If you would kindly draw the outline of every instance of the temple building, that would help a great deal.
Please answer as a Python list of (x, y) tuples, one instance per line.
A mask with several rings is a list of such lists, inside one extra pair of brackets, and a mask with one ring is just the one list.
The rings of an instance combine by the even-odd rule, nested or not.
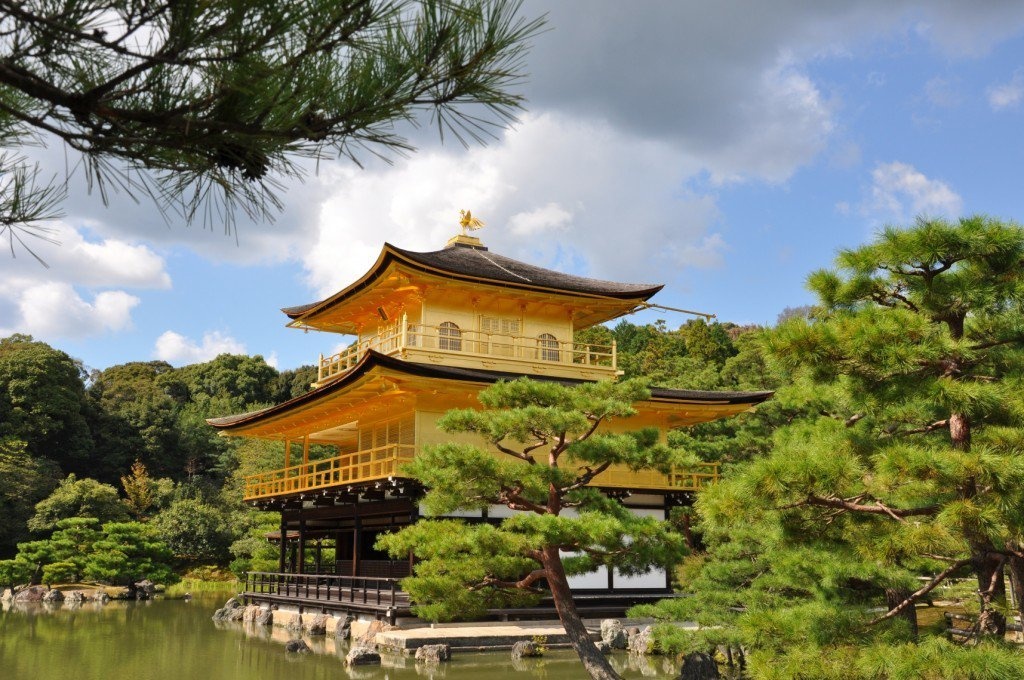
[[(386, 243), (373, 266), (357, 280), (325, 300), (284, 309), (290, 327), (352, 336), (356, 339), (341, 352), (318, 358), (318, 378), (310, 392), (266, 409), (207, 421), (224, 435), (274, 440), (284, 443), (284, 467), (246, 478), (244, 499), (253, 506), (281, 511), (281, 530), (270, 538), (279, 544), (278, 572), (250, 574), (245, 596), (253, 602), (375, 614), (393, 619), (407, 615), (409, 604), (397, 581), (411, 572), (412, 560), (393, 560), (373, 547), (378, 535), (418, 521), (422, 489), (402, 474), (402, 466), (425, 446), (452, 440), (474, 441), (473, 436), (443, 434), (434, 424), (450, 408), (480, 407), (476, 394), (494, 382), (524, 376), (569, 384), (618, 378), (616, 346), (577, 343), (573, 333), (643, 308), (662, 285), (616, 283), (569, 275), (524, 263), (493, 252), (464, 231), (439, 251), (413, 252)], [(707, 392), (653, 387), (649, 399), (637, 404), (638, 415), (608, 424), (613, 431), (656, 426), (661, 432), (738, 414), (769, 398), (770, 392)], [(609, 468), (591, 483), (639, 514), (666, 517), (672, 506), (691, 503), (693, 492), (718, 479), (717, 464), (665, 473)], [(619, 610), (641, 599), (670, 592), (670, 579), (663, 569), (630, 578), (605, 569), (571, 580), (576, 594), (593, 598), (595, 610)], [(461, 515), (469, 521), (494, 521), (513, 512), (502, 505)]]

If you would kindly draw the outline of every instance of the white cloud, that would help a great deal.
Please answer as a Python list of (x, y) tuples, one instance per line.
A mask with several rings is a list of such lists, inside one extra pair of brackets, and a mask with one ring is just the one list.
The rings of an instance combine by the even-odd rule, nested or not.
[(27, 243), (36, 254), (47, 262), (49, 268), (44, 267), (29, 252), (19, 249), (3, 263), (3, 276), (0, 280), (0, 310), (3, 310), (0, 333), (23, 332), (51, 341), (58, 339), (79, 339), (94, 335), (125, 330), (132, 328), (132, 311), (140, 302), (140, 298), (123, 289), (167, 289), (172, 284), (163, 259), (148, 247), (116, 239), (89, 240), (82, 232), (64, 223), (55, 223), (54, 236), (60, 245), (38, 242)]
[(361, 275), (374, 262), (383, 239), (412, 250), (438, 250), (457, 230), (458, 209), (469, 208), (489, 225), (478, 234), (488, 246), (504, 254), (540, 264), (603, 278), (643, 281), (673, 279), (681, 268), (715, 266), (725, 245), (723, 237), (709, 231), (719, 217), (714, 196), (696, 194), (685, 187), (700, 170), (700, 164), (677, 147), (625, 133), (602, 122), (550, 115), (526, 117), (520, 126), (489, 147), (460, 152), (445, 150), (423, 152), (384, 171), (339, 170), (335, 193), (322, 208), (317, 241), (304, 259), (310, 285), (326, 296)]
[(246, 348), (244, 344), (227, 335), (217, 331), (205, 332), (200, 343), (169, 329), (157, 338), (153, 353), (154, 358), (173, 364), (182, 365), (208, 361), (223, 353), (236, 354), (246, 354)]
[(993, 85), (987, 91), (988, 101), (991, 108), (996, 111), (1013, 108), (1016, 108), (1024, 98), (1024, 73), (1017, 72), (1011, 80), (1000, 85)]
[(6, 298), (4, 306), (15, 311), (14, 316), (6, 321), (12, 325), (0, 329), (0, 336), (18, 332), (26, 333), (42, 338), (67, 338), (78, 339), (97, 334), (127, 330), (132, 326), (131, 311), (140, 302), (139, 298), (122, 291), (106, 291), (95, 294), (90, 301), (84, 298), (69, 284), (61, 282), (43, 282), (19, 286), (7, 285), (0, 287), (0, 298)]
[(917, 216), (958, 216), (962, 209), (962, 198), (945, 183), (939, 180), (929, 178), (909, 164), (898, 162), (877, 165), (872, 174), (872, 185), (869, 199), (863, 206), (864, 212), (901, 221), (905, 221)]
[(508, 226), (511, 233), (517, 236), (526, 236), (546, 234), (565, 229), (571, 221), (572, 214), (557, 203), (553, 202), (533, 210), (512, 215), (508, 222)]
[(278, 370), (280, 364), (278, 353), (275, 351), (271, 351), (269, 355), (265, 356), (265, 362), (270, 366)]

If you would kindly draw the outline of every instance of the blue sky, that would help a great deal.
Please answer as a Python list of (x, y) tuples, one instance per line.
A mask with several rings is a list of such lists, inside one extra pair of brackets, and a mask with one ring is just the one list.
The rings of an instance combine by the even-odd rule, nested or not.
[[(51, 266), (45, 270), (23, 254), (0, 265), (0, 334), (30, 333), (98, 368), (133, 360), (165, 359), (176, 365), (208, 359), (222, 351), (262, 354), (282, 369), (312, 362), (319, 352), (330, 353), (344, 338), (286, 329), (279, 308), (319, 299), (357, 277), (372, 263), (384, 240), (412, 249), (435, 250), (457, 231), (458, 209), (469, 208), (489, 224), (479, 234), (489, 247), (510, 256), (588, 276), (668, 284), (655, 302), (705, 311), (739, 323), (772, 323), (783, 308), (811, 302), (802, 285), (809, 271), (829, 265), (837, 249), (863, 243), (883, 224), (907, 224), (917, 215), (946, 216), (979, 213), (1024, 221), (1024, 133), (1024, 8), (1018, 3), (938, 2), (774, 3), (560, 2), (552, 9), (537, 0), (524, 5), (527, 15), (549, 11), (549, 31), (537, 39), (528, 60), (527, 111), (519, 124), (482, 149), (440, 144), (427, 126), (414, 134), (421, 151), (390, 166), (331, 161), (283, 194), (286, 208), (273, 225), (239, 222), (239, 243), (221, 231), (164, 221), (152, 206), (116, 196), (107, 207), (74, 176), (58, 246), (37, 248)], [(53, 173), (64, 168), (64, 149), (50, 148), (36, 155)], [(636, 315), (638, 323), (665, 315)], [(686, 317), (666, 316), (672, 326)]]

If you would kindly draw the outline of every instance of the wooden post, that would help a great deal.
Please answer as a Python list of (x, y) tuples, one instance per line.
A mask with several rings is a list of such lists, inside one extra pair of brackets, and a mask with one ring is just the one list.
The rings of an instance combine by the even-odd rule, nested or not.
[(284, 468), (290, 467), (290, 455), (291, 443), (290, 439), (285, 438), (284, 461)]
[(287, 545), (287, 526), (283, 512), (281, 516), (280, 529), (279, 562), (279, 573), (284, 573), (285, 569)]
[(400, 344), (399, 349), (400, 351), (404, 351), (407, 345), (408, 326), (407, 321), (407, 313), (403, 311), (401, 318)]
[(315, 544), (315, 569), (317, 574), (321, 573), (322, 567), (321, 560), (322, 562), (322, 539), (318, 539)]
[(297, 574), (305, 574), (305, 518), (300, 513), (299, 526), (298, 547), (297, 568)]
[[(354, 517), (353, 540), (352, 573), (353, 578), (358, 575), (359, 563), (359, 548), (361, 537), (361, 521), (357, 513)], [(357, 512), (357, 507), (353, 510)]]
[(612, 344), (612, 368), (617, 370), (617, 345), (616, 340), (613, 339)]
[(308, 435), (303, 435), (303, 466), (301, 470), (302, 480), (300, 483), (300, 488), (307, 488), (313, 485), (312, 480), (305, 477), (309, 474), (309, 469), (308, 465), (309, 461), (309, 439)]

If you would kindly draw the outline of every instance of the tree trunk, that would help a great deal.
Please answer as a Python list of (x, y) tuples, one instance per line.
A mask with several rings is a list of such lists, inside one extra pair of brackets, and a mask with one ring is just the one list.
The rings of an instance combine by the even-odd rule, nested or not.
[(1004, 562), (1001, 556), (986, 552), (982, 552), (975, 557), (975, 569), (979, 585), (980, 611), (977, 625), (979, 638), (985, 636), (1005, 637), (1006, 629), (1006, 616), (1000, 611), (1005, 609), (1006, 595), (1003, 566)]
[[(890, 611), (909, 598), (912, 594), (910, 590), (903, 588), (885, 588), (886, 605)], [(915, 606), (912, 605), (907, 607), (896, 616), (904, 621), (909, 625), (914, 641), (918, 636), (918, 624), (916, 610)]]
[[(1007, 571), (1010, 578), (1010, 582), (1014, 603), (1020, 623), (1024, 627), (1024, 559), (1016, 556), (1009, 556), (1007, 564)], [(1018, 634), (1018, 642), (1024, 637), (1024, 631)]]
[(964, 414), (960, 413), (952, 413), (949, 418), (949, 427), (951, 444), (955, 450), (968, 451), (971, 445), (971, 437), (970, 422)]
[(622, 680), (621, 676), (613, 669), (608, 660), (597, 648), (578, 613), (568, 584), (559, 552), (557, 547), (548, 547), (543, 550), (542, 563), (547, 573), (546, 577), (559, 618), (573, 647), (590, 676), (595, 680)]

